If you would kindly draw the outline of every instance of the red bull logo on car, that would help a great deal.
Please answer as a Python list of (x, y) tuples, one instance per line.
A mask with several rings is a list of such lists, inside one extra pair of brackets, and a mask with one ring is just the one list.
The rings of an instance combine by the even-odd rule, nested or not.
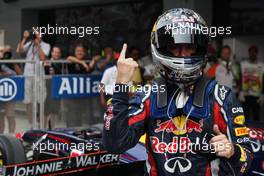
[(176, 135), (182, 135), (188, 133), (186, 132), (190, 133), (193, 131), (200, 133), (202, 132), (203, 122), (201, 119), (199, 122), (196, 122), (190, 119), (187, 120), (187, 122), (186, 122), (186, 118), (183, 114), (182, 116), (178, 116), (164, 122), (158, 121), (157, 126), (159, 127), (154, 131), (157, 133), (162, 132), (173, 133)]

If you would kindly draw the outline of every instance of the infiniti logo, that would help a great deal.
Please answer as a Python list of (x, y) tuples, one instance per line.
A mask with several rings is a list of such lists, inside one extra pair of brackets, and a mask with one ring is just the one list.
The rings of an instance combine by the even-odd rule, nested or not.
[(7, 78), (2, 78), (4, 79), (0, 79), (0, 101), (9, 101), (11, 100), (16, 96), (17, 92), (17, 86), (15, 82), (11, 79)]
[(176, 169), (180, 171), (181, 173), (186, 172), (191, 169), (192, 165), (192, 164), (187, 158), (179, 157), (176, 157), (172, 158), (168, 160), (164, 163), (164, 166), (167, 171), (171, 173), (175, 173), (175, 171)]

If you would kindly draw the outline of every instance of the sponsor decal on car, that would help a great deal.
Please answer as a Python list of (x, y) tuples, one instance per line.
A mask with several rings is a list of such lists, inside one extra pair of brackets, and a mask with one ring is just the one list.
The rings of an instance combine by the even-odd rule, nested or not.
[(248, 128), (246, 127), (237, 127), (239, 128), (235, 128), (235, 135), (238, 136), (248, 135)]
[(100, 153), (96, 152), (96, 153), (87, 154), (75, 157), (65, 157), (47, 160), (38, 161), (21, 164), (13, 165), (9, 166), (5, 166), (5, 175), (8, 176), (32, 176), (46, 174), (53, 174), (64, 173), (82, 170), (92, 168), (99, 167), (110, 164), (117, 163), (119, 162), (119, 155), (110, 154), (105, 152), (104, 153)]

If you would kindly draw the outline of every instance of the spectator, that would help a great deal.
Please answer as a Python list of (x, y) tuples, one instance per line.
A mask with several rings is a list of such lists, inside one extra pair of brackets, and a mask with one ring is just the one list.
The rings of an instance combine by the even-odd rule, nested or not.
[[(113, 48), (109, 46), (108, 46), (104, 48), (101, 55), (98, 54), (93, 57), (94, 58), (99, 61), (95, 64), (95, 69), (93, 72), (94, 75), (103, 74), (105, 70), (113, 66), (114, 64), (113, 60), (114, 56)], [(98, 104), (102, 104), (105, 102), (104, 95), (102, 98), (102, 92), (100, 92), (100, 96), (99, 97), (97, 96), (91, 97), (90, 99), (92, 102), (93, 115), (94, 123), (98, 123), (102, 122), (102, 117), (105, 111), (104, 106), (98, 107)]]
[(139, 66), (140, 64), (142, 69), (141, 69), (143, 77), (143, 82), (146, 83), (151, 83), (154, 78), (158, 78), (160, 76), (156, 69), (154, 63), (153, 65), (153, 61), (151, 53), (148, 53), (148, 54), (140, 59), (139, 64)]
[[(62, 64), (60, 63), (52, 63), (47, 60), (44, 63), (45, 74), (49, 75), (53, 75), (53, 74), (57, 75), (58, 74), (62, 74)], [(61, 60), (62, 58), (61, 59), (62, 54), (61, 52), (61, 48), (57, 46), (55, 46), (52, 48), (50, 61)]]
[(107, 99), (108, 100), (112, 97), (115, 84), (117, 73), (117, 65), (116, 67), (117, 60), (119, 56), (120, 55), (116, 55), (115, 60), (115, 65), (114, 65), (111, 67), (106, 69), (103, 74), (100, 85), (100, 98), (101, 104), (103, 108), (106, 108), (107, 103)]
[[(14, 73), (18, 75), (24, 74), (23, 73), (19, 65), (17, 64), (12, 64), (8, 63), (10, 64), (6, 63), (8, 64), (2, 64), (2, 68), (3, 70), (5, 66), (6, 67), (16, 72)], [(9, 60), (13, 59), (12, 49), (10, 45), (6, 45), (3, 51), (4, 51), (3, 54), (3, 55), (2, 59), (7, 60)]]
[(242, 103), (243, 101), (243, 105), (245, 116), (250, 118), (252, 120), (259, 121), (260, 119), (260, 110), (262, 106), (263, 108), (264, 94), (263, 96), (264, 90), (263, 82), (264, 72), (264, 67), (263, 63), (259, 61), (257, 56), (258, 52), (258, 50), (257, 46), (253, 45), (248, 48), (249, 57), (248, 61), (245, 61), (241, 62), (241, 79), (242, 89), (240, 93), (239, 94), (239, 98)]
[[(47, 43), (42, 40), (42, 37), (40, 33), (35, 33), (31, 39), (30, 38), (30, 32), (28, 31), (24, 31), (22, 40), (19, 44), (17, 50), (17, 52), (21, 54), (24, 53), (26, 54), (26, 60), (29, 61), (36, 61), (36, 63), (30, 63), (29, 62), (25, 64), (24, 71), (24, 75), (26, 79), (25, 82), (25, 97), (24, 102), (27, 106), (27, 116), (30, 124), (32, 127), (32, 107), (33, 99), (35, 98), (39, 104), (40, 100), (39, 97), (33, 97), (32, 90), (39, 92), (40, 92), (40, 86), (38, 86), (34, 88), (34, 83), (33, 79), (32, 79), (35, 74), (37, 74), (36, 70), (41, 70), (39, 71), (44, 72), (42, 65), (40, 69), (40, 64), (37, 63), (40, 61), (45, 61), (47, 58), (50, 52), (50, 44)], [(38, 81), (36, 85), (40, 85), (39, 80), (35, 80)], [(46, 93), (46, 89), (44, 92)], [(45, 94), (44, 97), (46, 97)], [(28, 42), (26, 41), (29, 40)]]
[[(52, 99), (51, 94), (52, 82), (50, 77), (49, 77), (46, 82), (47, 92), (47, 97), (45, 101), (45, 111), (44, 109), (45, 114), (45, 118), (44, 127), (47, 128), (49, 124), (49, 128), (53, 128), (55, 125), (55, 119), (59, 116), (60, 108), (61, 110), (60, 103), (62, 103), (58, 100)], [(57, 46), (54, 46), (52, 49), (51, 54), (51, 58), (50, 60), (49, 62), (47, 59), (44, 63), (45, 74), (48, 75), (52, 76), (55, 75), (62, 74), (62, 64), (60, 63), (51, 63), (50, 61), (54, 61), (55, 60), (60, 60), (62, 55), (61, 50), (61, 48)]]
[[(15, 102), (11, 101), (9, 102), (1, 102), (1, 106), (2, 108), (0, 114), (0, 133), (3, 133), (5, 128), (5, 117), (7, 118), (8, 124), (9, 133), (14, 133), (15, 131), (16, 126), (15, 117)], [(22, 74), (22, 71), (18, 65), (19, 64), (13, 64), (7, 63), (5, 64), (1, 64), (0, 69), (0, 75), (3, 76), (13, 76)], [(11, 60), (12, 58), (12, 48), (8, 45), (4, 48), (2, 57), (1, 59), (7, 60)]]
[[(80, 126), (82, 125), (84, 121), (90, 124), (93, 119), (92, 120), (93, 114), (93, 109), (91, 108), (92, 104), (92, 99), (83, 99), (79, 98), (81, 99), (73, 99), (65, 102), (66, 110), (66, 123), (67, 127)], [(86, 51), (87, 51), (86, 47), (82, 44), (79, 44), (75, 47), (74, 52), (74, 56), (70, 56), (66, 59), (72, 63), (68, 65), (68, 73), (71, 74), (88, 74), (92, 72), (94, 68), (97, 61), (98, 57), (95, 57), (88, 63), (85, 62), (90, 61), (86, 58), (87, 54)], [(78, 116), (75, 115), (78, 114)]]
[(69, 74), (84, 74), (91, 73), (93, 70), (97, 61), (98, 57), (94, 57), (89, 63), (85, 63), (88, 61), (86, 57), (87, 53), (85, 52), (87, 51), (85, 46), (82, 44), (78, 44), (75, 48), (74, 52), (74, 56), (70, 56), (66, 59), (72, 64), (69, 64), (68, 69)]
[(102, 53), (102, 55), (99, 60), (96, 66), (98, 70), (102, 72), (106, 70), (108, 68), (113, 66), (114, 64), (114, 55), (113, 48), (109, 46), (108, 46), (106, 47), (105, 47)]
[(213, 45), (209, 44), (208, 47), (208, 54), (207, 52), (208, 61), (206, 66), (204, 70), (204, 72), (205, 72), (207, 76), (211, 77), (215, 77), (216, 69), (218, 65), (218, 60), (216, 56), (216, 51)]
[(215, 79), (219, 84), (224, 85), (230, 88), (235, 88), (235, 81), (232, 69), (231, 52), (231, 48), (227, 45), (226, 45), (222, 47), (221, 51), (221, 55), (219, 59), (218, 58), (218, 63), (219, 63), (215, 69)]
[(143, 84), (142, 72), (142, 68), (144, 68), (144, 66), (140, 60), (141, 58), (140, 54), (140, 50), (139, 49), (135, 47), (131, 47), (129, 51), (129, 57), (133, 58), (139, 65), (139, 67), (137, 67), (134, 73), (132, 80), (133, 85), (135, 86)]

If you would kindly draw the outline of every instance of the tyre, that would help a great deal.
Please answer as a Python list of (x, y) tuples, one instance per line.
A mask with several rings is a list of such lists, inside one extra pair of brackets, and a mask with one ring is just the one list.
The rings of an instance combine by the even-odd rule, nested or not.
[(16, 164), (25, 163), (26, 159), (24, 148), (20, 140), (12, 136), (6, 135), (0, 135), (0, 167), (1, 165), (5, 165)]

